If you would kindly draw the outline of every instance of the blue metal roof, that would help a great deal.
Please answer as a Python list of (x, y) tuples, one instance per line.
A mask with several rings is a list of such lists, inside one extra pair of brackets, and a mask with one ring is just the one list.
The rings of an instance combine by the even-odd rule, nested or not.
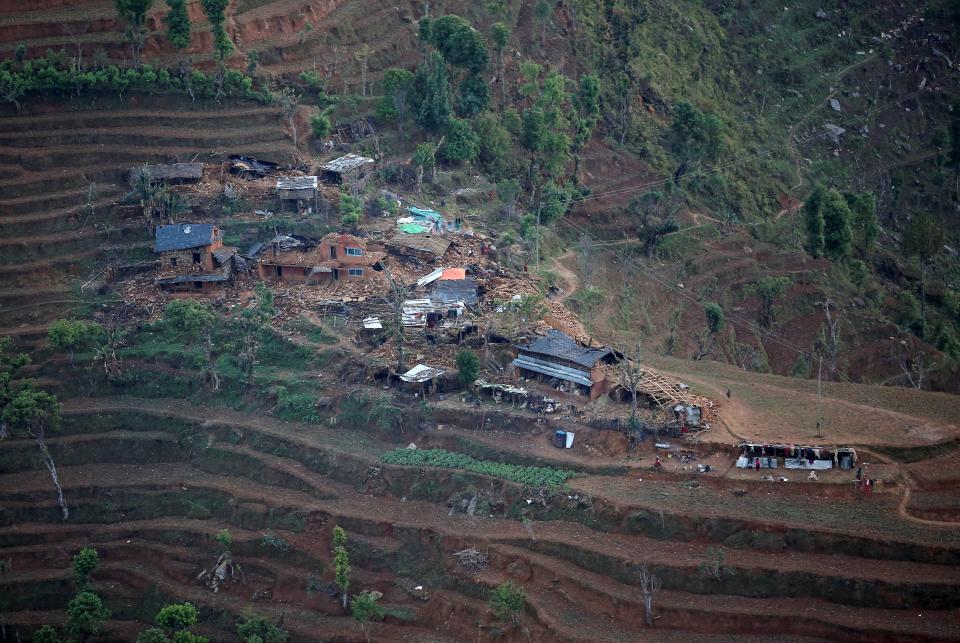
[(213, 243), (215, 226), (211, 224), (184, 223), (186, 224), (162, 225), (157, 227), (155, 237), (155, 252), (162, 252), (180, 250), (205, 246)]

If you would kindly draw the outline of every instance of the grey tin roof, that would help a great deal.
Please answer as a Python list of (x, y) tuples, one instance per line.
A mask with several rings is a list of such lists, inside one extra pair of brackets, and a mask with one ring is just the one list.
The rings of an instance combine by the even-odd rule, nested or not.
[(213, 243), (215, 226), (210, 224), (185, 223), (187, 224), (163, 225), (157, 227), (155, 237), (155, 252), (162, 252), (180, 250), (205, 246)]
[(589, 348), (582, 346), (567, 335), (557, 330), (550, 330), (546, 337), (539, 337), (527, 346), (516, 347), (523, 353), (540, 355), (549, 358), (554, 358), (575, 363), (587, 369), (591, 368), (599, 362), (613, 353), (612, 349), (606, 347), (598, 348)]

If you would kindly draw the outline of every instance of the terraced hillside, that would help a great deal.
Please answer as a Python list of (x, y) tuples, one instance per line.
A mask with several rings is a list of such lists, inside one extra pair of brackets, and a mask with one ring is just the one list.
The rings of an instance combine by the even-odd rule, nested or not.
[(201, 160), (215, 161), (233, 153), (247, 153), (289, 162), (293, 152), (276, 109), (257, 105), (205, 105), (185, 99), (133, 96), (120, 105), (101, 99), (90, 104), (68, 104), (48, 108), (33, 104), (19, 114), (7, 113), (0, 117), (0, 170), (4, 176), (0, 190), (0, 272), (6, 284), (0, 295), (0, 333), (29, 338), (44, 333), (45, 324), (79, 302), (79, 286), (95, 275), (108, 263), (152, 258), (150, 234), (140, 218), (120, 206), (129, 191), (126, 175), (130, 168), (141, 163)]
[[(208, 410), (182, 403), (122, 397), (69, 401), (61, 435), (51, 442), (73, 516), (61, 522), (45, 473), (32, 469), (32, 444), (8, 442), (1, 445), (3, 504), (0, 544), (13, 572), (0, 578), (6, 627), (56, 622), (70, 593), (69, 556), (84, 545), (96, 546), (103, 561), (92, 582), (114, 613), (106, 640), (125, 640), (164, 602), (186, 599), (198, 605), (210, 636), (224, 637), (246, 605), (283, 622), (297, 640), (362, 640), (363, 634), (326, 592), (332, 579), (330, 532), (335, 523), (347, 528), (355, 588), (381, 591), (390, 616), (372, 629), (376, 640), (488, 640), (498, 629), (484, 608), (486, 589), (509, 578), (527, 588), (529, 605), (516, 640), (645, 640), (649, 638), (687, 640), (719, 635), (836, 640), (953, 640), (960, 635), (957, 621), (960, 550), (956, 532), (897, 518), (896, 497), (866, 502), (855, 496), (820, 497), (815, 490), (765, 504), (763, 486), (749, 483), (743, 498), (713, 484), (692, 487), (680, 478), (591, 474), (571, 480), (571, 490), (550, 497), (546, 507), (528, 508), (528, 490), (497, 479), (440, 469), (417, 470), (380, 464), (376, 455), (393, 446), (367, 434), (220, 411), (211, 419)], [(234, 555), (247, 579), (213, 594), (194, 579), (218, 555), (213, 536), (224, 527), (235, 535)], [(637, 573), (641, 565), (653, 570), (664, 582), (655, 604), (655, 630), (645, 629)], [(452, 554), (470, 545), (489, 553), (490, 566), (475, 575), (458, 566)], [(697, 571), (711, 546), (725, 547), (724, 573), (715, 581)], [(457, 499), (473, 495), (503, 499), (465, 516)]]

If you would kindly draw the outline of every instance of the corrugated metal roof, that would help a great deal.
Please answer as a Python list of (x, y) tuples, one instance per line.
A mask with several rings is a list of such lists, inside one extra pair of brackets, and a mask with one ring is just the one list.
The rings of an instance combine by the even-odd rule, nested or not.
[(157, 227), (155, 235), (155, 252), (163, 252), (187, 249), (209, 245), (215, 241), (214, 233), (217, 228), (212, 224), (202, 224), (188, 223), (186, 224), (162, 225)]
[(589, 369), (593, 367), (600, 361), (614, 353), (609, 347), (595, 348), (583, 347), (566, 334), (556, 330), (550, 330), (546, 337), (538, 338), (528, 345), (516, 347), (523, 353), (535, 354), (569, 361)]
[(191, 282), (224, 282), (229, 279), (229, 275), (217, 274), (189, 274), (166, 278), (158, 278), (156, 281), (157, 284), (167, 284)]
[(374, 159), (357, 155), (351, 153), (330, 161), (321, 166), (322, 170), (330, 172), (341, 173), (349, 171), (368, 163), (373, 163)]
[(444, 374), (444, 370), (419, 364), (400, 376), (403, 381), (410, 382), (425, 382)]
[(277, 179), (277, 190), (289, 190), (316, 189), (318, 185), (318, 176), (304, 176), (302, 177), (281, 177)]
[(580, 384), (589, 387), (592, 383), (588, 372), (560, 365), (552, 362), (548, 362), (526, 355), (519, 355), (512, 363), (513, 366), (524, 369)]
[(478, 300), (477, 287), (476, 281), (472, 278), (456, 280), (443, 280), (437, 281), (431, 294), (431, 300), (447, 303), (457, 301), (462, 301), (468, 305), (472, 305), (476, 304)]

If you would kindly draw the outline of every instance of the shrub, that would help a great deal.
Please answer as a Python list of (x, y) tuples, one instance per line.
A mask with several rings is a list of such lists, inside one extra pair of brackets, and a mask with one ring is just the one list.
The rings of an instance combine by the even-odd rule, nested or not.
[(407, 466), (427, 466), (465, 470), (500, 478), (531, 486), (561, 486), (570, 478), (576, 475), (575, 471), (557, 469), (552, 467), (543, 467), (527, 466), (478, 460), (466, 455), (441, 449), (412, 449), (400, 448), (382, 455), (384, 463)]

